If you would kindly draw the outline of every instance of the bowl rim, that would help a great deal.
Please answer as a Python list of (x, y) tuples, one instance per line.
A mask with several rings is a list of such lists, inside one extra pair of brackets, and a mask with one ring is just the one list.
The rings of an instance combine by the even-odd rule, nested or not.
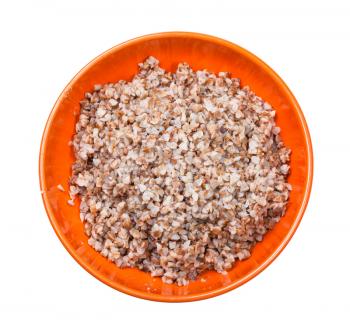
[[(76, 262), (94, 277), (114, 289), (132, 296), (148, 300), (162, 302), (187, 302), (201, 300), (217, 296), (237, 288), (246, 283), (263, 271), (274, 261), (287, 245), (296, 231), (305, 212), (310, 197), (313, 177), (313, 153), (310, 133), (303, 113), (296, 99), (286, 84), (282, 79), (274, 70), (258, 57), (249, 51), (241, 47), (236, 44), (221, 38), (201, 33), (181, 31), (172, 31), (170, 32), (162, 32), (149, 34), (134, 38), (119, 44), (103, 52), (93, 59), (86, 65), (70, 80), (57, 99), (46, 122), (40, 145), (39, 160), (39, 180), (41, 193), (45, 209), (51, 224), (56, 234), (63, 245)], [(45, 154), (47, 147), (47, 138), (59, 105), (65, 97), (66, 93), (75, 81), (77, 81), (84, 72), (92, 67), (100, 60), (116, 51), (133, 44), (158, 38), (168, 38), (171, 37), (181, 37), (201, 39), (236, 50), (255, 63), (264, 71), (269, 73), (284, 91), (289, 98), (300, 119), (306, 141), (308, 160), (306, 190), (300, 207), (292, 225), (288, 233), (275, 251), (262, 263), (250, 273), (239, 280), (226, 286), (211, 291), (184, 296), (168, 296), (158, 295), (133, 289), (119, 283), (113, 281), (107, 278), (84, 262), (69, 243), (61, 231), (52, 211), (49, 202), (46, 192), (46, 181), (44, 173), (45, 165)]]

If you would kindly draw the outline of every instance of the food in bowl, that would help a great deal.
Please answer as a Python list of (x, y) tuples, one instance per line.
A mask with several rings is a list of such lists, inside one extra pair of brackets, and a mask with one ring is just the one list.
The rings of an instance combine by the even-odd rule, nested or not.
[(76, 160), (72, 167), (72, 176), (70, 182), (70, 193), (73, 199), (77, 196), (81, 199), (80, 216), (92, 247), (120, 267), (135, 267), (161, 277), (164, 282), (185, 285), (205, 270), (214, 270), (223, 274), (233, 266), (236, 261), (249, 257), (253, 246), (262, 239), (264, 234), (276, 224), (285, 213), (291, 187), (287, 182), (291, 149), (285, 147), (279, 136), (280, 129), (275, 125), (275, 112), (271, 106), (253, 93), (248, 87), (241, 87), (239, 79), (230, 77), (229, 73), (221, 72), (216, 75), (205, 70), (194, 71), (185, 63), (180, 63), (175, 73), (167, 72), (160, 67), (157, 59), (150, 57), (139, 65), (139, 73), (129, 82), (123, 81), (95, 86), (95, 90), (85, 94), (72, 143)]

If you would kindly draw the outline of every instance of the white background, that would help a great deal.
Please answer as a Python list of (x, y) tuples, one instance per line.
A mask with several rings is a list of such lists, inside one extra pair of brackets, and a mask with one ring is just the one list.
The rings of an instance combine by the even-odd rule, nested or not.
[[(0, 156), (1, 188), (0, 273), (0, 333), (137, 333), (263, 333), (349, 333), (350, 297), (350, 214), (349, 174), (350, 170), (350, 64), (350, 1), (226, 1), (166, 0), (122, 1), (0, 1)], [(141, 300), (120, 293), (99, 282), (82, 269), (63, 248), (50, 225), (42, 204), (38, 182), (38, 159), (40, 139), (49, 113), (60, 92), (77, 71), (98, 54), (121, 42), (144, 34), (172, 30), (196, 31), (219, 36), (243, 46), (267, 62), (287, 83), (300, 103), (310, 128), (315, 154), (315, 174), (311, 199), (300, 227), (288, 246), (273, 264), (251, 281), (238, 289), (212, 299), (193, 303), (165, 304)]]

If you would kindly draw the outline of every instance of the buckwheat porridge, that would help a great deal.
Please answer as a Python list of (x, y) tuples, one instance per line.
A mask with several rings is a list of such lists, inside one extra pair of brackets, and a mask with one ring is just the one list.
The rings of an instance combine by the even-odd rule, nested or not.
[(169, 73), (159, 67), (157, 58), (149, 57), (139, 67), (139, 73), (129, 82), (124, 81), (96, 86), (94, 92), (85, 94), (85, 99), (81, 101), (81, 111), (72, 143), (76, 159), (73, 165), (70, 183), (71, 205), (77, 195), (81, 199), (80, 216), (92, 247), (120, 267), (135, 267), (161, 277), (164, 282), (185, 285), (206, 270), (214, 270), (224, 274), (233, 267), (235, 261), (249, 257), (251, 249), (284, 215), (291, 188), (286, 179), (289, 172), (290, 149), (285, 147), (279, 136), (280, 129), (274, 123), (275, 112), (270, 105), (257, 96), (248, 87), (242, 88), (239, 79), (231, 78), (228, 73), (221, 72), (216, 75), (205, 70), (194, 71), (185, 63), (180, 63), (175, 73)]

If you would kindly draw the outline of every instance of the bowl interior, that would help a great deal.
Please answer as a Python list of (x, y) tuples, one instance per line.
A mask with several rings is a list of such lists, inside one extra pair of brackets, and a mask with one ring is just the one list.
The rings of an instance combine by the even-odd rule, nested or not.
[[(162, 301), (180, 301), (200, 299), (213, 296), (239, 286), (265, 268), (278, 254), (284, 247), (293, 234), (299, 223), (307, 202), (310, 190), (312, 175), (312, 157), (310, 140), (304, 118), (294, 98), (279, 77), (266, 65), (250, 53), (228, 42), (209, 36), (187, 33), (166, 33), (142, 37), (115, 47), (98, 57), (85, 67), (68, 85), (59, 98), (50, 116), (43, 137), (40, 159), (40, 181), (45, 206), (53, 227), (66, 248), (77, 261), (88, 271), (107, 284), (119, 290), (139, 297)], [(78, 203), (73, 207), (67, 205), (68, 193), (60, 191), (56, 186), (60, 184), (67, 190), (71, 167), (74, 158), (72, 149), (68, 144), (73, 135), (79, 109), (79, 102), (83, 97), (85, 92), (93, 89), (94, 84), (112, 82), (122, 79), (129, 80), (137, 71), (137, 64), (150, 55), (157, 57), (160, 61), (160, 65), (167, 70), (174, 71), (179, 62), (186, 61), (196, 70), (205, 68), (213, 72), (228, 71), (234, 76), (241, 79), (242, 85), (249, 85), (255, 93), (271, 104), (277, 112), (276, 122), (282, 128), (281, 135), (286, 145), (292, 149), (290, 182), (293, 188), (286, 214), (281, 220), (254, 249), (250, 258), (237, 263), (227, 275), (210, 272), (203, 273), (197, 280), (184, 287), (164, 284), (159, 278), (153, 278), (148, 274), (135, 269), (119, 269), (90, 247), (87, 243), (87, 238), (83, 230), (83, 225), (79, 218), (79, 207)]]

